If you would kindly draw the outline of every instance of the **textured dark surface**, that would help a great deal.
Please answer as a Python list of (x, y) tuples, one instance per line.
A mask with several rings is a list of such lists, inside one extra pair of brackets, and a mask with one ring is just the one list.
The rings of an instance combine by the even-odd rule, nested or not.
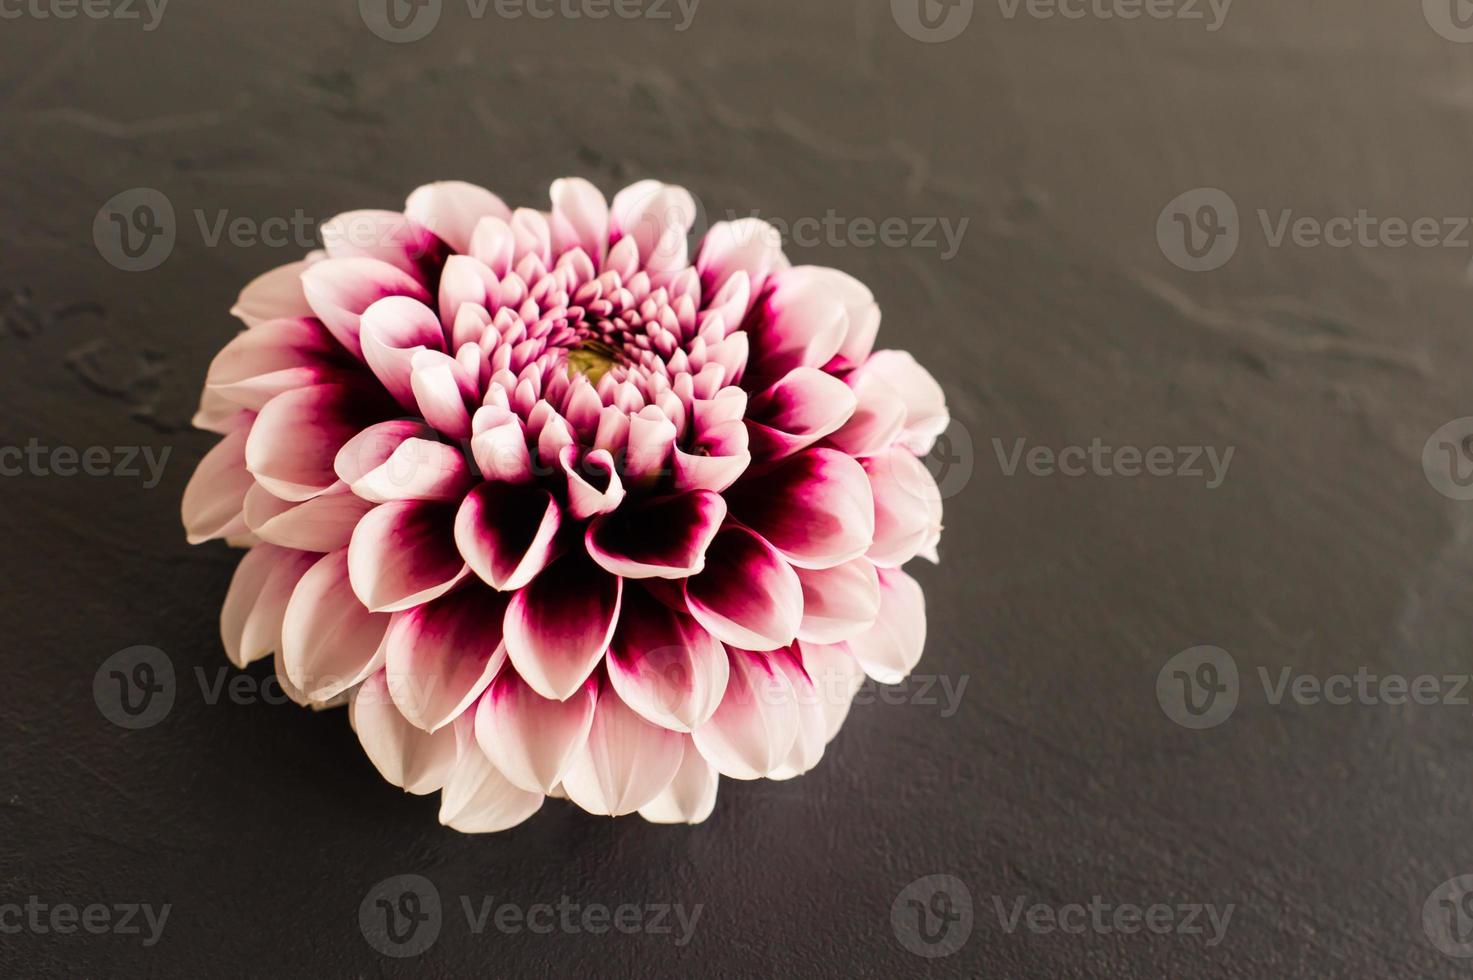
[[(163, 478), (20, 476), (1, 480), (5, 765), (0, 774), (0, 902), (171, 904), (159, 943), (118, 935), (0, 934), (0, 972), (8, 976), (530, 976), (1433, 977), (1465, 974), (1423, 931), (1422, 904), (1443, 880), (1473, 870), (1473, 708), (1445, 705), (1270, 705), (1255, 672), (1465, 674), (1473, 663), (1473, 506), (1439, 496), (1424, 477), (1419, 455), (1434, 428), (1473, 411), (1466, 248), (1270, 248), (1256, 214), (1470, 216), (1473, 49), (1439, 37), (1415, 2), (1241, 2), (1214, 33), (1201, 22), (1037, 19), (979, 1), (967, 32), (942, 45), (911, 39), (882, 0), (706, 0), (685, 32), (672, 21), (473, 20), (457, 0), (425, 40), (391, 45), (368, 32), (353, 2), (172, 3), (159, 22), (22, 17), (0, 20), (0, 445), (170, 447)], [(948, 501), (941, 567), (920, 566), (931, 622), (923, 673), (966, 686), (953, 714), (911, 684), (909, 703), (859, 705), (817, 771), (793, 782), (723, 783), (714, 817), (695, 829), (592, 818), (556, 801), (512, 833), (469, 838), (437, 826), (434, 800), (406, 797), (373, 772), (339, 711), (316, 715), (289, 705), (209, 703), (196, 678), (225, 669), (215, 621), (237, 554), (183, 543), (177, 501), (212, 437), (187, 429), (207, 361), (236, 328), (225, 312), (244, 281), (303, 249), (208, 243), (194, 215), (318, 220), (352, 207), (394, 207), (421, 181), (459, 176), (539, 207), (551, 178), (585, 174), (608, 191), (649, 174), (690, 186), (709, 214), (971, 219), (957, 257), (926, 248), (792, 247), (796, 259), (839, 266), (872, 284), (886, 313), (881, 345), (907, 347), (939, 377), (972, 447), (970, 480)], [(1235, 446), (1227, 479), (1004, 476), (991, 440), (1034, 445)], [(657, 935), (470, 932), (459, 897), (503, 903), (701, 904), (692, 941)], [(1007, 933), (995, 904), (1088, 902), (1095, 894), (1112, 903), (1234, 905), (1222, 943), (1191, 935)], [(1156, 700), (1156, 675), (1171, 655), (1200, 643), (1229, 649), (1244, 672), (1243, 702), (1225, 725), (1200, 733), (1172, 724)], [(1225, 269), (1192, 275), (1165, 260), (1154, 230), (1164, 204), (1196, 186), (1223, 187), (1243, 211), (1243, 245)], [(386, 960), (359, 933), (358, 905), (376, 881), (408, 872), (432, 879), (447, 907), (438, 942), (417, 959)], [(163, 191), (179, 215), (177, 246), (159, 269), (128, 274), (100, 257), (91, 222), (104, 201), (135, 186)], [(173, 711), (151, 729), (116, 728), (94, 706), (93, 674), (111, 653), (140, 643), (166, 650), (179, 676)], [(971, 893), (976, 919), (961, 951), (932, 961), (906, 951), (891, 924), (892, 901), (927, 874), (954, 874)]]

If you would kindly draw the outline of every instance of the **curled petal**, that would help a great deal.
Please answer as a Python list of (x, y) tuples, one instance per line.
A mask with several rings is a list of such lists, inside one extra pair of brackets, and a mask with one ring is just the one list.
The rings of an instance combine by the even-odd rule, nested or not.
[(506, 612), (505, 637), (511, 661), (522, 678), (541, 696), (564, 700), (576, 693), (606, 652), (618, 619), (623, 582), (598, 567), (581, 551), (572, 551), (552, 563), (516, 594)]
[(687, 732), (708, 720), (722, 699), (727, 682), (728, 664), (724, 647), (692, 618), (673, 610), (636, 587), (626, 591), (621, 617), (606, 661), (609, 679), (624, 702), (646, 719), (662, 727)]
[(611, 208), (613, 237), (628, 237), (636, 243), (641, 267), (653, 273), (683, 269), (687, 263), (687, 237), (696, 217), (697, 209), (693, 199), (686, 189), (652, 180), (645, 180), (630, 186), (616, 195)]
[(253, 484), (253, 478), (246, 464), (246, 448), (251, 429), (242, 427), (229, 434), (208, 452), (195, 471), (185, 489), (181, 509), (189, 543), (197, 544), (217, 538), (239, 535), (249, 530), (242, 512), (245, 496)]
[(795, 267), (773, 276), (774, 288), (754, 316), (758, 319), (751, 329), (754, 357), (764, 378), (777, 378), (798, 367), (822, 367), (839, 352), (849, 331), (849, 313), (840, 290), (836, 289), (833, 278), (844, 275), (835, 270), (812, 267)]
[(507, 659), (500, 632), (507, 601), (505, 596), (473, 584), (395, 615), (385, 638), (385, 668), (391, 694), (406, 720), (430, 732), (446, 726), (474, 703)]
[(827, 569), (796, 569), (803, 591), (803, 617), (798, 630), (798, 639), (811, 643), (830, 644), (849, 639), (866, 631), (875, 623), (879, 613), (881, 598), (878, 574), (873, 564), (867, 558), (861, 558)]
[(385, 673), (381, 670), (366, 678), (354, 692), (349, 704), (350, 722), (370, 760), (387, 781), (413, 794), (424, 795), (442, 788), (455, 765), (457, 750), (454, 730), (448, 728), (432, 733), (410, 724), (401, 713), (390, 694)]
[(930, 472), (923, 463), (907, 450), (897, 448), (867, 458), (862, 462), (871, 482), (875, 505), (875, 539), (867, 554), (870, 560), (880, 566), (898, 568), (919, 554), (932, 551), (941, 534), (942, 504), (939, 491)]
[(461, 503), (455, 521), (455, 540), (462, 556), (480, 578), (495, 589), (509, 591), (519, 589), (531, 581), (553, 558), (557, 532), (561, 524), (560, 508), (550, 493), (538, 487), (504, 483), (486, 482), (476, 487)]
[(576, 751), (585, 743), (592, 724), (598, 684), (590, 677), (569, 700), (562, 701), (544, 698), (531, 689), (514, 670), (505, 670), (497, 677), (479, 702), (475, 720), (477, 741), (489, 759), (514, 785), (529, 791), (551, 793), (563, 779)]
[(406, 409), (414, 410), (417, 405), (410, 381), (413, 356), (416, 352), (427, 349), (444, 351), (445, 337), (439, 320), (431, 310), (421, 302), (406, 296), (391, 296), (378, 301), (364, 311), (360, 320), (360, 340), (365, 361), (392, 396)]
[(749, 432), (747, 426), (738, 419), (714, 425), (697, 437), (689, 452), (676, 448), (674, 455), (675, 485), (678, 490), (710, 490), (718, 493), (727, 489), (739, 479), (750, 465), (752, 457), (749, 451)]
[(252, 662), (280, 650), (282, 624), (287, 603), (300, 578), (317, 561), (318, 555), (269, 544), (260, 544), (248, 551), (237, 566), (221, 610), (220, 624), (222, 641), (228, 657), (235, 666), (243, 668)]
[(802, 617), (802, 587), (794, 570), (770, 544), (748, 529), (731, 525), (719, 532), (708, 549), (706, 570), (684, 582), (685, 600), (692, 615), (710, 633), (727, 644), (754, 650), (773, 650), (793, 643)]
[(881, 607), (877, 621), (871, 629), (849, 641), (850, 650), (867, 675), (879, 683), (892, 684), (905, 680), (919, 660), (925, 643), (926, 623), (923, 592), (914, 579), (900, 570), (880, 569)]
[(800, 724), (798, 705), (790, 678), (775, 662), (771, 655), (730, 648), (730, 676), (723, 700), (711, 719), (695, 730), (691, 738), (702, 756), (722, 775), (744, 780), (764, 778), (782, 766), (790, 755)]
[(629, 578), (653, 578), (684, 579), (704, 570), (707, 550), (727, 514), (726, 504), (720, 496), (709, 491), (697, 491), (669, 498), (663, 498), (624, 507), (594, 520), (586, 531), (586, 547), (594, 561), (611, 573)]
[(282, 627), (281, 660), (291, 683), (310, 701), (325, 701), (346, 691), (383, 666), (382, 642), (389, 623), (389, 616), (369, 612), (355, 595), (348, 578), (348, 551), (342, 550), (322, 556), (300, 579), (287, 605)]
[(423, 501), (396, 501), (378, 505), (356, 525), (347, 554), (352, 587), (364, 606), (375, 612), (391, 612), (407, 609), (443, 595), (468, 574), (468, 568), (455, 546), (454, 527), (456, 508), (451, 504)]
[(522, 421), (508, 411), (484, 406), (477, 411), (473, 419), (472, 454), (482, 475), (488, 480), (512, 483), (527, 483), (533, 478), (533, 468)]
[(869, 480), (859, 462), (833, 449), (809, 449), (763, 468), (751, 470), (726, 495), (732, 514), (744, 524), (760, 533), (794, 565), (810, 568), (832, 567), (863, 555), (873, 543), (875, 527), (874, 503)]
[(370, 258), (353, 257), (324, 260), (313, 264), (302, 272), (302, 287), (312, 312), (350, 353), (361, 357), (360, 318), (369, 307), (387, 296), (408, 296), (427, 304), (430, 298), (424, 287), (408, 274), (385, 262)]
[(455, 253), (468, 253), (473, 232), (480, 219), (488, 215), (510, 221), (511, 211), (499, 197), (484, 188), (462, 181), (442, 181), (418, 187), (406, 200), (405, 215), (416, 224), (430, 231), (446, 243)]
[(544, 795), (517, 788), (492, 764), (476, 742), (473, 719), (467, 713), (457, 719), (453, 729), (457, 746), (456, 761), (442, 792), (439, 819), (442, 824), (464, 833), (488, 833), (502, 831), (522, 823), (540, 808)]
[(304, 260), (275, 268), (252, 280), (240, 294), (230, 313), (252, 327), (276, 319), (310, 317), (315, 315), (304, 294), (301, 278), (310, 263)]
[[(415, 436), (398, 442), (387, 457), (353, 479), (349, 485), (353, 493), (369, 501), (380, 503), (398, 500), (450, 501), (461, 499), (474, 480), (463, 454), (456, 448), (434, 440)], [(358, 436), (343, 448), (335, 462), (335, 470), (340, 474), (360, 468), (391, 439), (405, 431), (398, 423), (386, 423), (396, 428), (377, 432), (372, 444), (357, 443)], [(344, 462), (345, 453), (357, 457), (356, 462)], [(415, 424), (427, 435), (433, 434)]]
[(558, 455), (560, 465), (567, 478), (569, 509), (574, 517), (581, 520), (612, 511), (620, 505), (626, 493), (612, 457), (606, 450), (595, 450), (578, 460), (577, 447), (569, 445), (562, 448)]
[(670, 784), (681, 764), (683, 749), (682, 736), (676, 732), (651, 724), (628, 707), (610, 686), (599, 691), (588, 738), (575, 753), (561, 784), (569, 799), (590, 813), (615, 816), (631, 813), (650, 803)]
[(685, 738), (681, 764), (670, 784), (649, 803), (639, 809), (639, 815), (649, 822), (661, 824), (698, 824), (704, 822), (714, 810), (720, 774), (702, 757), (690, 739)]

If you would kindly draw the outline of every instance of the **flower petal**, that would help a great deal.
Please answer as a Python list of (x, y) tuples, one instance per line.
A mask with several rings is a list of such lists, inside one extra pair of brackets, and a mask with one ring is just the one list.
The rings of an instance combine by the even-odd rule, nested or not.
[(382, 667), (384, 652), (381, 645), (391, 617), (367, 611), (358, 599), (349, 582), (347, 549), (322, 556), (302, 577), (289, 600), (283, 622), (281, 656), (289, 680), (311, 701), (325, 701), (345, 691)]
[(658, 499), (620, 508), (612, 513), (595, 519), (587, 528), (585, 544), (594, 561), (611, 573), (629, 578), (653, 578), (682, 579), (699, 573), (705, 568), (706, 552), (726, 515), (726, 502), (717, 494), (707, 491), (696, 492)]
[(296, 504), (278, 498), (256, 483), (246, 494), (244, 509), (246, 524), (264, 542), (309, 552), (325, 553), (347, 547), (357, 523), (373, 507), (372, 503), (352, 493), (345, 487)]
[(473, 718), (465, 713), (455, 722), (454, 729), (457, 746), (457, 760), (442, 792), (439, 819), (442, 824), (464, 833), (483, 833), (498, 832), (522, 823), (541, 807), (545, 796), (518, 788), (506, 779), (489, 760), (476, 742)]
[(713, 224), (704, 239), (696, 264), (700, 274), (703, 292), (714, 297), (736, 273), (744, 273), (750, 280), (752, 296), (760, 294), (770, 273), (788, 267), (788, 262), (783, 253), (781, 232), (768, 222), (755, 218)]
[(181, 512), (189, 543), (198, 544), (212, 539), (239, 535), (249, 530), (243, 515), (244, 500), (254, 481), (246, 465), (246, 448), (251, 428), (240, 428), (228, 434), (205, 455), (187, 485), (182, 499)]
[(241, 668), (280, 649), (282, 624), (287, 603), (299, 579), (317, 561), (318, 555), (262, 543), (248, 551), (237, 566), (221, 610), (220, 624), (222, 641), (231, 663)]
[(926, 631), (924, 595), (918, 583), (903, 571), (881, 568), (879, 572), (881, 592), (881, 608), (876, 624), (869, 630), (849, 641), (850, 650), (867, 675), (880, 683), (897, 684), (910, 674), (919, 660), (924, 646)]
[(387, 781), (413, 794), (424, 795), (442, 788), (455, 765), (457, 750), (454, 730), (448, 728), (432, 733), (417, 728), (403, 717), (390, 694), (384, 671), (380, 670), (367, 678), (354, 692), (349, 705), (350, 722), (370, 760)]
[(431, 349), (443, 352), (445, 348), (445, 335), (439, 319), (425, 304), (406, 296), (390, 296), (375, 302), (363, 312), (360, 322), (360, 341), (365, 361), (390, 394), (406, 409), (413, 411), (418, 407), (411, 381), (413, 355), (422, 350)]
[(737, 779), (748, 780), (766, 777), (786, 762), (798, 733), (800, 718), (791, 680), (770, 655), (730, 648), (730, 677), (723, 701), (709, 721), (693, 731), (693, 742), (704, 758), (720, 773)]
[(463, 181), (443, 181), (420, 186), (406, 200), (405, 213), (412, 221), (433, 233), (458, 253), (468, 253), (473, 232), (481, 218), (489, 215), (510, 221), (512, 212), (498, 196), (483, 188)]
[(706, 570), (684, 582), (685, 596), (690, 612), (705, 629), (725, 643), (755, 650), (770, 650), (792, 644), (802, 617), (802, 588), (794, 570), (767, 541), (746, 528), (729, 525), (717, 535), (708, 549)]
[(819, 695), (825, 719), (826, 739), (830, 741), (837, 735), (851, 707), (854, 697), (865, 681), (864, 671), (853, 656), (847, 644), (826, 645), (801, 642), (799, 646), (804, 667)]
[(315, 318), (267, 320), (233, 338), (212, 360), (207, 377), (207, 388), (237, 405), (257, 411), (276, 395), (288, 390), (342, 379), (353, 369), (338, 343)]
[(610, 215), (605, 197), (593, 184), (583, 178), (567, 178), (555, 181), (551, 187), (552, 210), (551, 214), (552, 250), (559, 255), (579, 247), (589, 256), (601, 264), (608, 247)]
[(690, 739), (685, 738), (681, 764), (670, 784), (652, 801), (639, 809), (639, 815), (649, 822), (661, 824), (698, 824), (704, 822), (714, 810), (719, 780), (719, 775), (694, 746)]
[(333, 384), (283, 392), (266, 404), (252, 426), (245, 448), (245, 462), (252, 475), (271, 493), (285, 500), (300, 501), (320, 494), (337, 482), (335, 460), (339, 451), (357, 433), (379, 419), (387, 409), (385, 402), (364, 389)]
[(346, 553), (353, 589), (365, 607), (375, 612), (391, 612), (407, 609), (441, 596), (467, 575), (469, 570), (455, 546), (454, 533), (455, 505), (423, 501), (396, 501), (379, 505), (358, 523)]
[(619, 622), (606, 661), (608, 676), (618, 694), (627, 705), (652, 723), (685, 733), (708, 720), (723, 698), (728, 676), (727, 656), (723, 646), (692, 618), (674, 611), (639, 588), (627, 588)]
[(487, 482), (477, 486), (462, 502), (456, 516), (454, 534), (461, 555), (480, 578), (495, 589), (511, 591), (524, 587), (551, 561), (561, 518), (560, 508), (550, 493), (538, 487), (505, 483)]
[(807, 642), (829, 644), (844, 641), (867, 631), (877, 620), (881, 601), (879, 579), (874, 565), (867, 558), (860, 558), (828, 569), (795, 569), (803, 591), (803, 617), (798, 630), (799, 639)]
[(790, 648), (774, 654), (774, 663), (787, 677), (792, 687), (797, 718), (797, 729), (791, 749), (784, 761), (769, 774), (769, 778), (783, 780), (795, 777), (811, 770), (822, 757), (827, 741), (827, 721), (821, 693), (805, 670), (794, 649)]
[(383, 210), (358, 210), (336, 215), (322, 225), (321, 235), (328, 258), (365, 257), (385, 262), (399, 269), (422, 283), (428, 281), (427, 271), (439, 268), (446, 256), (445, 247), (436, 237), (401, 213)]
[(354, 257), (324, 260), (313, 264), (302, 273), (302, 287), (312, 311), (348, 352), (361, 357), (360, 316), (377, 301), (389, 296), (408, 296), (428, 304), (430, 297), (424, 287), (406, 273), (385, 262), (370, 258)]
[(680, 734), (651, 724), (628, 707), (610, 686), (600, 688), (588, 737), (575, 753), (562, 783), (568, 798), (589, 813), (615, 816), (631, 813), (650, 803), (668, 786), (680, 768), (684, 742)]
[(925, 465), (905, 448), (896, 448), (868, 457), (862, 461), (870, 480), (875, 504), (875, 538), (866, 556), (877, 565), (897, 569), (919, 554), (932, 550), (941, 535), (942, 501), (935, 480)]
[(753, 439), (753, 453), (760, 458), (775, 458), (788, 455), (806, 447), (837, 430), (849, 420), (858, 405), (855, 393), (841, 380), (816, 368), (797, 367), (751, 401), (748, 417)]
[(562, 780), (577, 749), (585, 743), (592, 723), (597, 694), (597, 682), (590, 677), (569, 700), (562, 701), (544, 698), (531, 689), (514, 670), (503, 670), (479, 702), (475, 720), (477, 741), (491, 762), (515, 785), (525, 790), (551, 793)]
[(311, 263), (304, 260), (275, 268), (253, 279), (242, 291), (230, 313), (252, 327), (273, 319), (309, 317), (314, 315), (303, 291), (301, 276)]
[[(943, 391), (932, 375), (906, 351), (882, 350), (874, 353), (854, 374), (860, 378), (872, 375), (883, 381), (905, 403), (906, 417), (900, 440), (902, 446), (918, 456), (925, 456), (930, 452), (936, 440), (949, 426), (950, 420)], [(850, 383), (855, 384), (855, 377), (851, 376)]]
[(574, 695), (606, 652), (618, 618), (623, 580), (604, 572), (580, 551), (572, 551), (546, 567), (532, 582), (516, 593), (506, 613), (505, 634), (509, 655), (520, 676), (541, 696), (563, 700)]
[(868, 477), (857, 460), (831, 449), (808, 449), (768, 466), (751, 470), (725, 495), (734, 518), (761, 534), (794, 565), (810, 568), (832, 567), (863, 555), (873, 543), (875, 524), (874, 502)]
[(394, 615), (386, 637), (386, 671), (391, 695), (406, 719), (421, 729), (434, 732), (451, 722), (473, 704), (507, 660), (501, 631), (507, 602), (506, 596), (476, 584), (457, 589), (439, 598)]

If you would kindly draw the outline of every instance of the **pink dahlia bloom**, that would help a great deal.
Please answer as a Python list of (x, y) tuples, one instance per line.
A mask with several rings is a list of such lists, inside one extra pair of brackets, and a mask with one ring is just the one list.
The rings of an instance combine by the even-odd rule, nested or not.
[(225, 438), (203, 459), (182, 500), (190, 542), (222, 538), (246, 548), (220, 615), (225, 651), (239, 667), (273, 653), (286, 692), (314, 708), (344, 703), (366, 753), (387, 780), (415, 794), (441, 791), (440, 821), (464, 832), (498, 831), (524, 821), (551, 794), (599, 815), (637, 812), (655, 822), (701, 822), (712, 810), (719, 776), (786, 779), (812, 768), (839, 727), (864, 674), (886, 683), (902, 680), (918, 661), (926, 632), (921, 588), (900, 568), (918, 554), (935, 560), (941, 513), (939, 493), (919, 459), (949, 422), (941, 389), (907, 353), (873, 349), (881, 315), (868, 289), (840, 271), (789, 265), (774, 229), (755, 219), (715, 225), (691, 264), (685, 244), (697, 210), (686, 190), (646, 180), (607, 202), (590, 182), (566, 178), (551, 185), (552, 210), (511, 209), (490, 192), (464, 183), (435, 183), (412, 193), (403, 212), (345, 213), (324, 226), (325, 250), (248, 284), (233, 312), (248, 326), (212, 362), (196, 424)]

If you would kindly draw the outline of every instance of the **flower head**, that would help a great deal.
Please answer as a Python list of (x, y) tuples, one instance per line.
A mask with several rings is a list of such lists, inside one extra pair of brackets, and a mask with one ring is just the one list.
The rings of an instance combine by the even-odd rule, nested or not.
[(550, 212), (510, 208), (489, 191), (462, 182), (426, 185), (409, 196), (404, 212), (352, 211), (324, 225), (325, 250), (249, 283), (233, 311), (247, 326), (211, 363), (196, 425), (225, 437), (203, 460), (185, 492), (182, 514), (191, 543), (219, 538), (248, 547), (225, 601), (220, 622), (226, 652), (239, 667), (273, 653), (284, 688), (303, 705), (344, 703), (367, 755), (388, 780), (412, 793), (442, 792), (441, 821), (467, 833), (519, 824), (553, 794), (600, 815), (638, 812), (654, 822), (702, 821), (713, 807), (718, 776), (786, 778), (811, 769), (840, 725), (864, 673), (883, 683), (902, 680), (919, 660), (925, 632), (922, 591), (900, 567), (919, 554), (935, 560), (941, 499), (921, 457), (949, 422), (940, 387), (907, 353), (873, 349), (881, 315), (868, 288), (838, 270), (791, 266), (772, 227), (753, 219), (714, 225), (691, 263), (686, 243), (697, 209), (686, 190), (648, 180), (625, 189), (610, 203), (586, 180), (555, 181)]

